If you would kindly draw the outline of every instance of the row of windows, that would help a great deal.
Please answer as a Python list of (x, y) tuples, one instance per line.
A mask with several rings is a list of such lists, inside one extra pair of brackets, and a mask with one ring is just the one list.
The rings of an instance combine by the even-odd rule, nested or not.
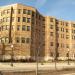
[(19, 9), (18, 10), (18, 14), (22, 14), (21, 13), (30, 15), (31, 14), (31, 10), (29, 10), (23, 9), (23, 12), (22, 9)]
[[(32, 39), (23, 37), (19, 38), (21, 37), (16, 37), (16, 43), (30, 43), (30, 40)], [(0, 43), (9, 43), (9, 38), (7, 37), (3, 38), (0, 38)]]
[[(30, 26), (22, 25), (22, 31), (30, 31), (31, 30)], [(0, 31), (9, 30), (9, 25), (5, 25), (0, 27)], [(17, 25), (17, 29), (18, 31), (21, 30), (21, 25)], [(13, 24), (11, 29), (13, 30), (14, 28)]]
[[(62, 42), (60, 45), (61, 48), (64, 48), (65, 46)], [(54, 43), (52, 42), (50, 42), (50, 46), (54, 46)], [(69, 44), (66, 44), (66, 48), (69, 48)], [(59, 47), (59, 43), (55, 44), (58, 46), (56, 47)]]
[[(3, 22), (10, 22), (10, 18), (8, 17), (4, 17), (6, 18), (0, 19), (1, 24)], [(25, 22), (30, 23), (31, 22), (31, 18), (29, 18), (23, 17), (22, 20), (22, 22)], [(21, 22), (21, 18), (19, 16), (17, 19), (17, 22)], [(15, 20), (14, 16), (13, 18), (12, 16), (12, 22), (16, 21)]]
[[(54, 18), (50, 18), (50, 22), (54, 22), (55, 20), (56, 24), (59, 24), (59, 21), (57, 20), (52, 19)], [(66, 22), (62, 22), (61, 20), (60, 24), (63, 25), (69, 26), (68, 25), (68, 23)]]
[[(23, 17), (22, 22), (26, 22), (29, 23), (31, 22), (31, 18), (29, 18)], [(21, 18), (19, 16), (17, 21), (20, 22), (21, 22)]]
[[(50, 29), (53, 29), (54, 28), (53, 25), (50, 25)], [(64, 32), (64, 28), (61, 28), (61, 31)], [(70, 32), (68, 31), (70, 30), (66, 29), (65, 28), (66, 32)], [(59, 27), (57, 27), (56, 30), (59, 31)]]
[[(31, 30), (30, 26), (22, 25), (22, 31), (30, 31)], [(21, 25), (17, 25), (17, 29), (18, 31), (21, 30)]]
[[(50, 32), (50, 36), (54, 36), (54, 33), (52, 32)], [(64, 34), (61, 34), (61, 38), (64, 38), (65, 37)], [(69, 39), (69, 35), (66, 35), (66, 39)], [(59, 34), (57, 34), (58, 39), (59, 38)]]
[(4, 37), (6, 38), (0, 38), (0, 43), (9, 43), (9, 41), (8, 37)]
[[(5, 26), (0, 26), (0, 31), (9, 30), (9, 25), (3, 25)], [(13, 30), (14, 28), (13, 24), (11, 29)]]
[[(25, 14), (30, 15), (31, 14), (31, 10), (22, 9), (24, 10), (20, 9), (18, 9), (18, 14)], [(12, 11), (9, 9), (5, 10), (4, 10), (1, 12), (1, 16), (7, 14), (8, 14)], [(13, 8), (12, 13), (15, 13), (16, 10), (15, 11)]]
[(16, 43), (21, 43), (19, 42), (24, 43), (30, 43), (31, 40), (32, 39), (23, 37), (19, 38), (21, 37), (16, 37)]

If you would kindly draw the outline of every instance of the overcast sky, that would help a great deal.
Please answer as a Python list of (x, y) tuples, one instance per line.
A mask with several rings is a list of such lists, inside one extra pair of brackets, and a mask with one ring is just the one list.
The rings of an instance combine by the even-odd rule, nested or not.
[(70, 20), (75, 21), (75, 0), (0, 0), (0, 6), (11, 4), (15, 3), (19, 3), (27, 5), (32, 6), (38, 9), (40, 13), (44, 15), (53, 16), (57, 18), (59, 18), (65, 20)]

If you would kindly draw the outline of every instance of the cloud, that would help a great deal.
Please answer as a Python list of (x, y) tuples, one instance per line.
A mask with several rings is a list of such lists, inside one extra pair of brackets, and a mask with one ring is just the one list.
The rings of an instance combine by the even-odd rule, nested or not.
[(47, 1), (48, 0), (46, 0), (36, 0), (35, 7), (39, 8), (43, 6), (43, 4), (44, 6)]

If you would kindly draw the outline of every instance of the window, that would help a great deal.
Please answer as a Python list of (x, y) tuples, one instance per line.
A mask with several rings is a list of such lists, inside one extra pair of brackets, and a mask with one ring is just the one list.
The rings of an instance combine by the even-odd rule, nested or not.
[(64, 34), (61, 34), (61, 38), (64, 38)]
[(59, 27), (57, 27), (56, 30), (59, 31)]
[(5, 39), (6, 44), (7, 43), (9, 43), (9, 38), (7, 36)]
[(63, 27), (63, 31), (64, 33), (64, 29)]
[(3, 43), (5, 43), (5, 38), (3, 36), (1, 39), (2, 44)]
[(68, 32), (68, 29), (66, 29), (66, 32)]
[(75, 33), (75, 30), (72, 31)]
[(74, 35), (74, 39), (75, 41), (75, 37)]
[(75, 28), (75, 24), (73, 24), (74, 29)]
[(53, 36), (53, 32), (50, 32), (50, 36)]
[(31, 10), (28, 10), (27, 14), (30, 15), (31, 14)]
[(30, 26), (27, 26), (27, 31), (30, 31)]
[(53, 46), (53, 42), (51, 42), (50, 45)]
[(9, 25), (6, 25), (6, 30), (9, 30)]
[(30, 23), (31, 19), (29, 18), (27, 18), (27, 23)]
[(21, 9), (18, 9), (18, 14), (22, 13), (21, 12)]
[(59, 47), (59, 43), (57, 43), (57, 47)]
[(68, 23), (66, 23), (66, 26), (68, 26)]
[(26, 14), (26, 11), (28, 10), (24, 9), (23, 10), (23, 14)]
[(23, 22), (26, 22), (26, 17), (23, 17)]
[(6, 22), (9, 22), (10, 20), (10, 18), (8, 16), (6, 19)]
[(10, 13), (10, 9), (8, 9), (7, 12), (8, 15)]
[(20, 30), (20, 25), (17, 25), (17, 30)]
[(0, 44), (1, 42), (1, 36), (0, 38)]
[(18, 22), (20, 22), (20, 17), (18, 17)]
[(50, 29), (53, 29), (53, 25), (50, 25)]
[(22, 30), (25, 31), (26, 30), (26, 26), (24, 25), (22, 25)]
[(69, 46), (70, 45), (66, 44), (66, 48), (69, 48)]
[(26, 38), (26, 43), (30, 43), (30, 38)]
[(2, 26), (1, 29), (4, 30), (5, 30), (5, 26)]
[(70, 54), (66, 53), (66, 57), (69, 57), (69, 55)]
[(69, 35), (66, 35), (66, 39), (69, 39)]
[(20, 43), (20, 38), (18, 37), (16, 37), (16, 43)]
[(0, 27), (0, 32), (1, 30), (1, 25)]
[(50, 18), (50, 22), (53, 22), (53, 18)]
[(25, 38), (23, 36), (21, 39), (22, 44), (23, 43), (25, 43)]

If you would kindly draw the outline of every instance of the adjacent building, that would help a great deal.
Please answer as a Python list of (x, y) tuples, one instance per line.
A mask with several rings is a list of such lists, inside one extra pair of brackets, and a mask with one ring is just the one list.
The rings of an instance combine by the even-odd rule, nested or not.
[[(47, 60), (56, 59), (58, 58), (59, 59), (66, 60), (69, 55), (70, 59), (75, 59), (75, 22), (60, 20), (50, 16), (44, 16), (38, 12), (38, 10), (33, 7), (27, 6), (28, 5), (16, 4), (11, 4), (13, 5), (9, 5), (0, 7), (0, 54), (1, 59), (11, 59), (12, 51), (13, 49), (13, 57), (15, 60), (24, 59), (36, 59), (37, 53), (39, 57), (39, 59)], [(12, 46), (13, 44), (13, 48)]]

